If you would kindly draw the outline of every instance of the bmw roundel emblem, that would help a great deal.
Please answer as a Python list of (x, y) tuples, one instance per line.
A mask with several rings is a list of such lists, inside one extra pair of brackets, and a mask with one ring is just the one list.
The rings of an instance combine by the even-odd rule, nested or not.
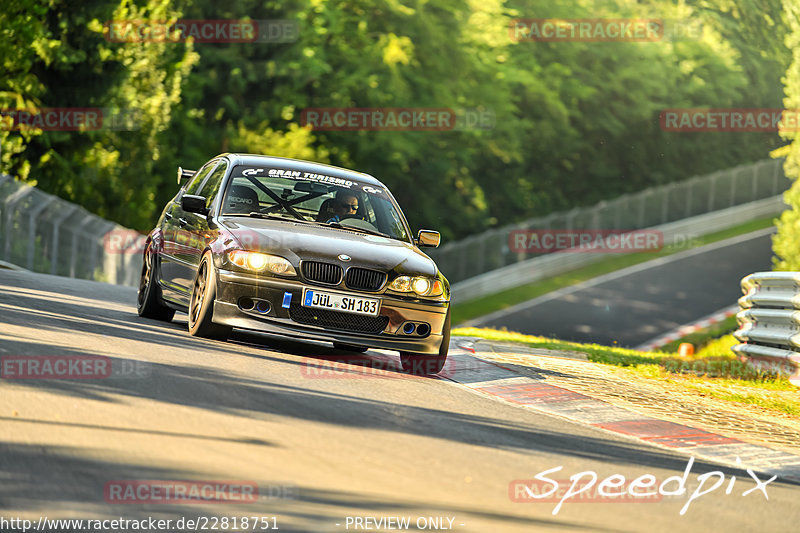
[(341, 260), (347, 262), (351, 260), (351, 257), (345, 254), (341, 254), (337, 257)]

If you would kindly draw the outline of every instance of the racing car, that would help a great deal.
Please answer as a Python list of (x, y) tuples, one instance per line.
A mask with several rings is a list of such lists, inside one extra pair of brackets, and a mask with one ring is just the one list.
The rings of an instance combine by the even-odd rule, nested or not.
[(440, 233), (421, 229), (415, 237), (399, 205), (386, 186), (369, 174), (313, 162), (262, 155), (224, 153), (211, 159), (197, 171), (178, 169), (179, 192), (166, 206), (145, 244), (137, 305), (139, 316), (171, 322), (176, 312), (187, 313), (190, 335), (227, 340), (233, 328), (286, 335), (294, 338), (330, 342), (339, 349), (361, 352), (374, 348), (399, 351), (402, 370), (420, 375), (441, 372), (447, 358), (450, 334), (450, 285), (432, 260), (419, 248), (439, 246)]

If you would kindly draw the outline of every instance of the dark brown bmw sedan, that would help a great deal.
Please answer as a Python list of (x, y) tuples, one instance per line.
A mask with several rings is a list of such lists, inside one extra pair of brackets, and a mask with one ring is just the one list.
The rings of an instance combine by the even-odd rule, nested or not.
[(439, 233), (422, 229), (415, 239), (402, 212), (389, 190), (373, 176), (319, 163), (259, 155), (225, 154), (213, 158), (197, 172), (179, 169), (178, 180), (182, 186), (175, 198), (166, 206), (156, 228), (148, 235), (138, 296), (138, 311), (141, 316), (170, 321), (176, 311), (186, 312), (191, 335), (225, 339), (234, 327), (297, 337), (331, 342), (338, 348), (358, 351), (379, 348), (399, 351), (404, 370), (416, 373), (437, 373), (443, 368), (447, 356), (450, 333), (450, 286), (433, 261), (419, 247), (439, 246)]

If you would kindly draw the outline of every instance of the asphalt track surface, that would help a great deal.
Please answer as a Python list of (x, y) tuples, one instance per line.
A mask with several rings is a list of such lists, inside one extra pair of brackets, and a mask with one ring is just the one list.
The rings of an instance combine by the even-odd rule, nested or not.
[[(509, 483), (560, 466), (564, 467), (548, 477), (561, 481), (583, 471), (594, 471), (601, 479), (616, 473), (630, 479), (650, 473), (659, 481), (685, 472), (688, 456), (548, 415), (539, 414), (475, 393), (447, 379), (408, 376), (400, 372), (397, 354), (370, 350), (366, 357), (335, 351), (331, 347), (236, 331), (229, 343), (189, 337), (182, 314), (172, 324), (142, 319), (135, 314), (135, 290), (104, 284), (0, 269), (0, 358), (19, 356), (106, 356), (112, 361), (112, 376), (98, 379), (0, 379), (0, 519), (79, 518), (85, 519), (274, 516), (281, 531), (356, 531), (347, 517), (409, 517), (413, 525), (421, 517), (451, 517), (453, 530), (468, 532), (591, 531), (787, 531), (800, 521), (800, 487), (779, 479), (767, 485), (768, 501), (755, 485), (746, 472), (696, 461), (688, 477), (690, 491), (697, 489), (699, 473), (722, 470), (726, 485), (737, 476), (730, 495), (720, 489), (694, 500), (683, 516), (687, 495), (646, 502), (567, 502), (553, 515), (557, 502), (515, 503), (509, 496)], [(104, 487), (113, 480), (243, 480), (258, 484), (260, 497), (254, 503), (167, 503), (156, 501), (122, 504), (105, 502)], [(381, 375), (345, 374), (325, 378), (308, 370), (334, 359), (358, 369), (380, 368)]]
[(507, 329), (528, 334), (541, 335), (565, 340), (634, 347), (685, 324), (690, 323), (736, 303), (741, 294), (740, 278), (757, 271), (771, 270), (771, 228), (715, 243), (642, 264), (534, 299), (472, 321), (470, 325)]

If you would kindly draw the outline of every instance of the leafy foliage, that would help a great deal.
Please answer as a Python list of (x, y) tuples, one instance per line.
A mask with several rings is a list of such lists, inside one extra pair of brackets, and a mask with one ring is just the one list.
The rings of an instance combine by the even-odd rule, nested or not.
[[(370, 173), (389, 185), (415, 226), (440, 229), (446, 238), (460, 237), (488, 228), (758, 159), (780, 145), (775, 134), (663, 132), (658, 121), (661, 109), (688, 107), (779, 107), (780, 79), (789, 62), (780, 0), (697, 0), (693, 2), (590, 0), (347, 0), (331, 3), (314, 0), (242, 0), (228, 5), (206, 0), (17, 0), (0, 15), (0, 47), (7, 75), (0, 80), (0, 104), (5, 107), (42, 106), (106, 107), (136, 111), (140, 127), (132, 131), (0, 132), (3, 150), (1, 168), (123, 224), (142, 230), (149, 230), (162, 203), (174, 193), (174, 167), (194, 168), (223, 151), (244, 151), (320, 160)], [(169, 20), (176, 19), (287, 19), (298, 23), (298, 39), (287, 43), (108, 42), (103, 23), (110, 20)], [(312, 131), (300, 125), (301, 110), (312, 107), (432, 107), (493, 113), (492, 129), (457, 128), (451, 131)], [(514, 42), (508, 28), (514, 18), (551, 18), (646, 17), (685, 21), (703, 29), (691, 38), (669, 38), (656, 42)]]

